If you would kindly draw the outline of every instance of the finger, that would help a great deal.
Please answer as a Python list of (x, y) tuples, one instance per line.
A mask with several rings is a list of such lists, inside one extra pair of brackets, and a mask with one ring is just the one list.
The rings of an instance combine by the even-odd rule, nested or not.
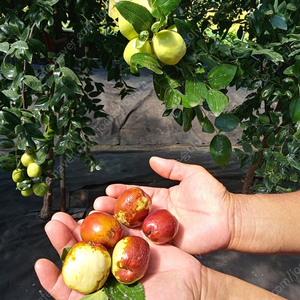
[(193, 172), (196, 166), (185, 164), (172, 159), (166, 159), (153, 156), (155, 157), (151, 157), (149, 162), (152, 169), (158, 174), (165, 178), (173, 180), (182, 181), (189, 173)]
[(77, 241), (81, 240), (80, 231), (80, 226), (77, 225), (81, 223), (80, 222), (76, 222), (69, 214), (62, 212), (58, 212), (53, 215), (52, 220), (57, 220), (61, 222), (66, 225), (66, 226), (70, 231), (73, 235)]
[(113, 185), (109, 185), (106, 189), (106, 194), (110, 197), (117, 198), (126, 190), (131, 187), (132, 187), (132, 185), (116, 184), (111, 184)]
[(72, 247), (78, 240), (78, 239), (74, 237), (74, 236), (70, 230), (65, 224), (58, 220), (52, 220), (46, 224), (45, 229), (46, 232), (52, 244), (58, 253), (60, 255), (61, 255), (64, 248), (67, 247)]
[(116, 200), (115, 198), (105, 196), (101, 196), (101, 197), (96, 198), (94, 202), (93, 206), (96, 211), (101, 211), (106, 212), (110, 214), (113, 214), (114, 212), (114, 208)]
[(113, 185), (109, 185), (106, 190), (106, 194), (110, 197), (117, 199), (120, 195), (128, 189), (134, 187), (139, 187), (142, 189), (151, 197), (155, 194), (156, 190), (155, 188), (144, 186), (131, 185), (117, 184), (111, 184)]
[(67, 287), (63, 281), (60, 271), (55, 264), (50, 261), (46, 259), (41, 259), (36, 262), (34, 267), (40, 282), (44, 289), (48, 291), (52, 296), (54, 298), (58, 300), (74, 300), (81, 299), (84, 295), (74, 291)]

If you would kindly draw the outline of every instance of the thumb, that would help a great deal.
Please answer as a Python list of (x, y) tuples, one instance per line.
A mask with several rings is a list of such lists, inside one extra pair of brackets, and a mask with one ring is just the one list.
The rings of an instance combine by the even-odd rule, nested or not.
[(186, 176), (194, 171), (196, 166), (185, 164), (177, 161), (173, 159), (166, 159), (158, 157), (152, 156), (154, 157), (151, 157), (149, 162), (152, 169), (158, 174), (165, 178), (173, 180), (182, 181)]

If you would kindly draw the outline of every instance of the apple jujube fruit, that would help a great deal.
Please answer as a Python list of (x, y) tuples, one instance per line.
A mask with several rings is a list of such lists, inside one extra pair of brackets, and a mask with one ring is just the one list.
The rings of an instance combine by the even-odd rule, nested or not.
[(83, 221), (81, 225), (81, 236), (84, 241), (93, 243), (94, 244), (101, 244), (107, 248), (111, 248), (115, 246), (118, 241), (122, 238), (122, 229), (121, 225), (117, 219), (113, 216), (109, 214), (102, 212), (94, 212), (87, 216)]
[(124, 284), (131, 284), (141, 279), (145, 274), (148, 268), (150, 257), (150, 247), (147, 241), (142, 238), (138, 236), (127, 236), (119, 241), (116, 245), (113, 251), (112, 258), (112, 273), (116, 279), (120, 282)]
[(109, 276), (111, 265), (111, 257), (106, 248), (102, 245), (93, 245), (84, 241), (81, 241), (74, 245), (74, 246), (69, 252), (64, 260), (62, 271), (62, 276), (65, 283), (68, 287), (81, 293), (88, 294), (100, 289), (104, 284)]
[(175, 216), (171, 214), (168, 210), (164, 209), (160, 209), (152, 212), (147, 216), (143, 222), (142, 226), (142, 230), (146, 237), (150, 239), (153, 242), (157, 244), (162, 244), (166, 243), (170, 241), (174, 238), (178, 231), (179, 227), (178, 221)]
[(12, 177), (13, 181), (17, 183), (17, 182), (21, 182), (25, 179), (22, 173), (22, 169), (15, 169), (12, 173)]
[(36, 163), (34, 162), (33, 162), (29, 164), (27, 168), (27, 175), (32, 178), (36, 178), (41, 176), (42, 172), (42, 167)]
[(151, 204), (152, 204), (150, 196), (141, 189), (142, 188), (135, 187), (128, 189), (123, 193), (119, 197), (116, 202), (114, 210), (114, 214), (117, 220), (123, 224), (128, 227), (135, 227), (140, 226), (145, 218), (149, 213), (151, 209)]
[(49, 188), (46, 183), (42, 182), (43, 183), (34, 183), (32, 187), (33, 189), (33, 193), (37, 196), (42, 197), (46, 195), (49, 190)]
[(28, 197), (32, 195), (33, 194), (33, 190), (30, 186), (30, 188), (23, 190), (21, 190), (21, 195), (25, 197)]
[(34, 158), (32, 154), (28, 152), (25, 152), (21, 157), (21, 164), (22, 162), (23, 166), (28, 167), (30, 163), (33, 163), (34, 162)]

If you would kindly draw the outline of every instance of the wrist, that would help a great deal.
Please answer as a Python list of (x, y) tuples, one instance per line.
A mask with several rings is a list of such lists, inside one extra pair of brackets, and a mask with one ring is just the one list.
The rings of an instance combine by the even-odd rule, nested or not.
[(272, 300), (282, 300), (287, 299), (281, 297), (266, 290), (229, 275), (221, 273), (203, 266), (201, 271), (202, 281), (202, 288), (200, 300), (238, 300), (242, 299), (247, 300), (255, 300), (259, 299)]
[(228, 300), (228, 296), (226, 279), (227, 275), (224, 274), (211, 269), (204, 266), (202, 266), (201, 271), (201, 295), (200, 300)]
[(227, 247), (226, 250), (238, 250), (239, 246), (241, 242), (242, 220), (242, 216), (243, 204), (237, 194), (232, 194), (231, 192), (230, 203), (230, 217), (229, 221), (230, 239)]
[[(232, 208), (232, 218), (230, 228), (230, 241), (226, 250), (232, 250), (236, 251), (261, 254), (280, 253), (286, 253), (287, 249), (293, 250), (292, 240), (294, 239), (289, 236), (286, 240), (283, 239), (287, 236), (284, 232), (290, 232), (292, 222), (286, 222), (293, 218), (290, 214), (298, 213), (297, 209), (291, 210), (286, 209), (289, 203), (283, 202), (280, 195), (269, 195), (255, 194), (251, 195), (237, 194), (232, 194), (231, 206)], [(295, 232), (299, 232), (299, 230), (295, 228)], [(293, 248), (299, 249), (300, 246), (298, 246)]]

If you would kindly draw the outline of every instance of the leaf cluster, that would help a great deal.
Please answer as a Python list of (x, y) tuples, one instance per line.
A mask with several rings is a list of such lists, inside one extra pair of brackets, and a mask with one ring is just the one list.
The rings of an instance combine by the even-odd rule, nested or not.
[[(115, 26), (104, 9), (106, 4), (102, 1), (93, 1), (88, 4), (84, 1), (37, 0), (39, 1), (1, 1), (0, 7), (0, 138), (1, 147), (7, 149), (15, 149), (7, 155), (3, 155), (1, 166), (7, 169), (11, 169), (9, 159), (15, 155), (14, 160), (18, 161), (18, 151), (25, 151), (30, 149), (47, 154), (52, 148), (57, 156), (64, 154), (71, 162), (77, 156), (84, 161), (91, 171), (100, 169), (100, 163), (90, 154), (91, 148), (97, 144), (93, 139), (96, 133), (91, 127), (92, 119), (107, 117), (100, 98), (105, 89), (103, 83), (94, 81), (90, 76), (90, 71), (94, 68), (99, 68), (96, 57), (102, 62), (104, 67), (108, 70), (112, 68), (114, 57), (119, 55), (118, 47), (103, 47), (107, 40), (115, 40), (114, 36), (105, 37), (103, 30), (112, 31)], [(95, 39), (97, 45), (90, 52), (86, 50)]]
[[(299, 187), (298, 171), (299, 155), (297, 147), (286, 146), (299, 143), (300, 100), (299, 95), (299, 58), (300, 10), (296, 0), (281, 1), (275, 0), (263, 1), (261, 5), (251, 1), (208, 1), (202, 2), (185, 0), (179, 3), (176, 8), (172, 7), (173, 1), (164, 1), (164, 9), (159, 8), (156, 1), (148, 1), (154, 10), (152, 14), (156, 21), (152, 26), (148, 15), (147, 25), (139, 30), (139, 24), (135, 29), (144, 35), (146, 29), (148, 40), (159, 30), (174, 25), (185, 41), (188, 50), (184, 58), (176, 66), (163, 66), (150, 54), (135, 54), (131, 59), (140, 67), (145, 67), (153, 71), (153, 81), (156, 94), (166, 107), (164, 116), (172, 116), (185, 132), (191, 129), (194, 119), (198, 121), (202, 127), (202, 131), (213, 135), (210, 145), (210, 152), (215, 161), (222, 167), (226, 167), (232, 154), (232, 145), (225, 133), (240, 127), (243, 131), (238, 147), (234, 148), (242, 167), (250, 164), (257, 165), (256, 176), (262, 181), (256, 189), (272, 192), (284, 190), (283, 186), (287, 185), (287, 191)], [(244, 102), (230, 112), (227, 108), (228, 104), (227, 90), (228, 86), (246, 89), (249, 93)], [(128, 17), (129, 22), (136, 25), (134, 17)]]

